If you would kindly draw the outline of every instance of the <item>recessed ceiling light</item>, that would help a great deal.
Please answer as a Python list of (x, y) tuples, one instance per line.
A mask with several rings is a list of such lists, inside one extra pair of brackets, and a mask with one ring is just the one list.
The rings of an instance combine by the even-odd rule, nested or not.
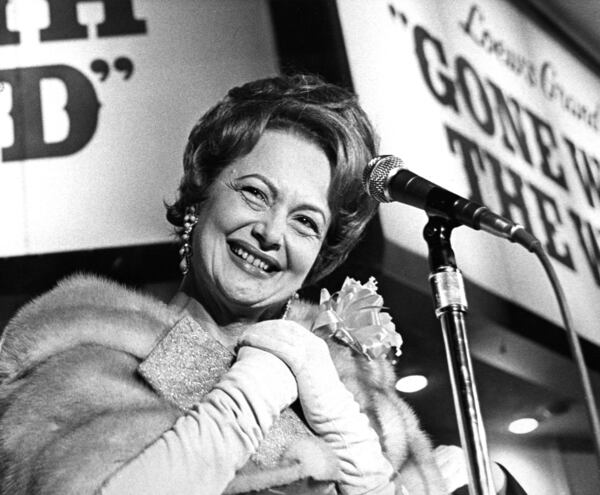
[(396, 383), (396, 389), (401, 392), (408, 393), (413, 393), (419, 391), (423, 389), (428, 385), (428, 381), (426, 377), (422, 375), (414, 374), (416, 375), (410, 375), (400, 378)]
[(510, 432), (517, 434), (524, 434), (529, 433), (533, 431), (538, 428), (539, 423), (537, 419), (531, 418), (523, 418), (514, 421), (510, 423), (508, 428)]

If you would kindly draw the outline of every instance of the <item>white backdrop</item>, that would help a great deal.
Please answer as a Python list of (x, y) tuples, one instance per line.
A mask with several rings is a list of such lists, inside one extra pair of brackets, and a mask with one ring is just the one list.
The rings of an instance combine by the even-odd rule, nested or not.
[[(373, 118), (382, 138), (382, 153), (398, 155), (414, 171), (455, 192), (477, 200), (529, 227), (550, 252), (574, 313), (578, 332), (600, 345), (600, 78), (554, 39), (508, 3), (500, 0), (456, 0), (448, 3), (435, 0), (337, 0), (355, 87), (364, 106)], [(463, 227), (455, 231), (453, 243), (459, 266), (468, 278), (490, 291), (560, 324), (557, 305), (537, 259), (520, 247)], [(412, 252), (427, 255), (421, 232), (427, 218), (423, 212), (398, 204), (382, 206), (382, 221), (386, 239)]]
[(0, 257), (167, 241), (171, 231), (164, 217), (163, 200), (172, 201), (182, 172), (181, 158), (187, 135), (196, 119), (234, 85), (278, 72), (267, 1), (205, 0), (200, 2), (184, 0), (124, 0), (112, 11), (106, 10), (104, 2), (63, 2), (40, 0), (12, 0), (6, 9), (6, 25), (0, 27)]

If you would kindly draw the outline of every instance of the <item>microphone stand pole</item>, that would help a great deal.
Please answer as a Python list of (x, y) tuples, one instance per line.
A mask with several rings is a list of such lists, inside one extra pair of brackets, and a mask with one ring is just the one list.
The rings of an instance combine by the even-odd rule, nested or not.
[(462, 276), (457, 267), (450, 241), (451, 232), (457, 224), (445, 218), (431, 215), (423, 233), (429, 248), (430, 282), (436, 315), (441, 324), (452, 387), (455, 409), (462, 447), (466, 457), (469, 480), (469, 495), (492, 495), (496, 493), (493, 483), (485, 433), (481, 415), (467, 339), (465, 320), (467, 304)]

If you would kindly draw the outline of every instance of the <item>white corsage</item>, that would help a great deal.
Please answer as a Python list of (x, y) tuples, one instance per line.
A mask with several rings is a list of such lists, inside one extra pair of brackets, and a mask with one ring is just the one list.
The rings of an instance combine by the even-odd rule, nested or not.
[(391, 347), (396, 347), (395, 353), (398, 357), (401, 353), (402, 338), (395, 330), (395, 326), (389, 314), (383, 310), (383, 299), (377, 292), (377, 282), (372, 276), (367, 283), (363, 284), (351, 278), (347, 277), (342, 286), (341, 290), (331, 295), (326, 289), (322, 289), (320, 300), (320, 311), (313, 324), (312, 330), (324, 330), (329, 332), (331, 336), (343, 342), (369, 359), (376, 359), (387, 354)]

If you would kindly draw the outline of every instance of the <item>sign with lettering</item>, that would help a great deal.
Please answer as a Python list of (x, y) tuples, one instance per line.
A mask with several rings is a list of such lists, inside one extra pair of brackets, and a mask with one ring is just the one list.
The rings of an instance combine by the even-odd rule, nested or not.
[[(399, 155), (410, 169), (452, 191), (475, 200), (521, 224), (541, 240), (565, 288), (576, 322), (576, 329), (598, 345), (600, 341), (600, 111), (600, 77), (552, 37), (508, 3), (488, 0), (463, 0), (440, 2), (433, 0), (382, 1), (340, 0), (338, 6), (355, 86), (364, 106), (375, 121), (382, 139), (382, 153)], [(520, 247), (462, 226), (452, 235), (459, 266), (468, 278), (487, 289), (561, 325), (554, 295), (535, 257)], [(381, 208), (385, 238), (415, 253), (427, 254), (421, 232), (427, 220), (424, 213), (398, 203)]]
[(184, 0), (0, 0), (0, 226), (0, 257), (159, 242), (171, 239), (162, 201), (173, 201), (182, 171), (181, 158), (187, 135), (195, 121), (231, 87), (246, 81), (278, 72), (267, 1), (205, 0), (197, 3)]

